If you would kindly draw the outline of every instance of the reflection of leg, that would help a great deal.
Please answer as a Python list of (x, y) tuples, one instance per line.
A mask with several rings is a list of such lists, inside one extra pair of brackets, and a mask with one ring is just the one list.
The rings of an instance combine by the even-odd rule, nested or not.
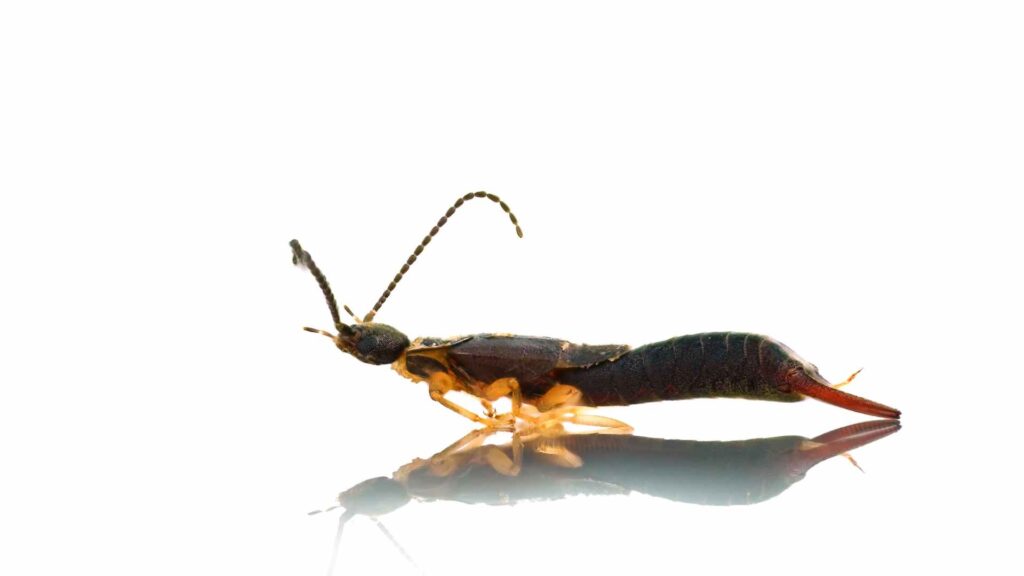
[(522, 457), (523, 443), (518, 432), (513, 432), (513, 436), (511, 444), (512, 457), (511, 460), (505, 450), (497, 446), (485, 446), (482, 450), (481, 455), (483, 460), (493, 469), (500, 474), (507, 476), (516, 476), (520, 473), (522, 465)]
[(477, 447), (492, 433), (493, 429), (485, 428), (475, 430), (441, 452), (431, 457), (428, 461), (431, 475), (438, 477), (447, 477), (462, 466), (467, 458), (467, 451)]
[(539, 441), (534, 445), (533, 450), (539, 458), (541, 458), (551, 465), (564, 468), (579, 468), (583, 463), (582, 458), (567, 448), (558, 436), (549, 440), (543, 440)]
[(483, 428), (472, 431), (430, 458), (429, 463), (431, 474), (438, 477), (446, 477), (463, 465), (471, 451), (481, 446), (485, 440), (495, 432), (495, 428)]
[(470, 432), (441, 451), (427, 459), (417, 458), (399, 468), (393, 476), (395, 480), (403, 484), (413, 472), (425, 466), (429, 466), (431, 475), (442, 477), (447, 476), (459, 466), (465, 458), (463, 454), (478, 447), (491, 435), (497, 430), (490, 428), (479, 428)]
[(511, 459), (504, 448), (494, 445), (482, 446), (483, 442), (497, 430), (491, 428), (483, 428), (472, 431), (427, 460), (416, 460), (404, 466), (396, 473), (395, 478), (404, 480), (414, 471), (425, 465), (429, 466), (430, 474), (436, 477), (446, 477), (467, 465), (470, 461), (485, 463), (501, 475), (516, 476), (520, 472), (522, 463), (522, 443), (518, 432), (513, 432), (513, 440), (511, 445), (512, 455)]
[(433, 458), (442, 457), (466, 450), (470, 450), (479, 446), (491, 435), (495, 433), (495, 429), (486, 428), (473, 430), (432, 457)]
[[(816, 438), (815, 440), (804, 440), (800, 445), (799, 450), (804, 451), (816, 450), (821, 449), (827, 446), (827, 443), (818, 442)], [(863, 469), (849, 452), (841, 452), (837, 454), (842, 456), (847, 460), (855, 467), (863, 473)], [(823, 435), (824, 436), (831, 434), (831, 433)]]

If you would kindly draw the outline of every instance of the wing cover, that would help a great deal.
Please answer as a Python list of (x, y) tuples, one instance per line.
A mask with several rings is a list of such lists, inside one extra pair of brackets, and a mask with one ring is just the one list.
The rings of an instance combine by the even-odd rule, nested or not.
[(557, 369), (586, 367), (615, 360), (630, 349), (625, 345), (596, 345), (576, 344), (552, 338), (508, 335), (480, 334), (451, 346), (447, 354), (449, 362), (465, 376), (477, 382), (490, 383), (500, 378), (515, 377), (521, 384), (527, 397), (540, 394), (553, 383), (552, 372)]

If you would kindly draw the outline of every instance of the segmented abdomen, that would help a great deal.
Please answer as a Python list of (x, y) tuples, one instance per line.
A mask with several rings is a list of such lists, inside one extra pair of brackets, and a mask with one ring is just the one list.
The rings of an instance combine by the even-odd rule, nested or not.
[(627, 405), (645, 402), (706, 397), (737, 397), (763, 400), (792, 401), (801, 400), (801, 395), (779, 392), (784, 361), (791, 357), (792, 351), (769, 337), (754, 334), (718, 332), (682, 336), (640, 347), (625, 354), (614, 361), (602, 363), (592, 367), (560, 370), (556, 375), (558, 381), (578, 388), (583, 394), (583, 404), (591, 406)]

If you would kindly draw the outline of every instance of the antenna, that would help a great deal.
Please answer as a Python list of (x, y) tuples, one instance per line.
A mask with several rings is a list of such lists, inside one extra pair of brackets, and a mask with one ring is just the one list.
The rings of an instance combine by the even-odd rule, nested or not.
[[(298, 240), (292, 239), (289, 244), (291, 246), (293, 254), (292, 261), (296, 266), (303, 267), (309, 270), (316, 280), (321, 289), (326, 300), (335, 326), (340, 333), (349, 330), (349, 327), (340, 321), (339, 310), (332, 290), (325, 276), (317, 266), (309, 253), (302, 248)], [(358, 320), (347, 305), (344, 305), (344, 310), (352, 316), (358, 324)]]
[(497, 196), (483, 191), (468, 193), (458, 199), (447, 211), (418, 245), (375, 304), (373, 308), (364, 318), (364, 322), (370, 322), (409, 269), (433, 238), (452, 216), (464, 203), (475, 198), (486, 198), (500, 205), (503, 211), (508, 214), (510, 219), (516, 230), (517, 235), (522, 238), (523, 234), (516, 217), (511, 211), (509, 206)]

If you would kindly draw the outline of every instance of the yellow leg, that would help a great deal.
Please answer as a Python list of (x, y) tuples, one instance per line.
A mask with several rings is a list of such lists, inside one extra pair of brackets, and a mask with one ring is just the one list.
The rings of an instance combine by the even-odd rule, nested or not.
[(849, 376), (843, 381), (832, 385), (833, 388), (840, 388), (848, 384), (853, 381), (856, 377), (862, 370), (862, 368), (856, 371)]
[(563, 429), (560, 424), (565, 423), (603, 428), (602, 432), (613, 433), (632, 433), (632, 427), (618, 420), (589, 413), (589, 408), (578, 406), (582, 399), (582, 392), (573, 386), (562, 384), (556, 384), (537, 401), (537, 409), (543, 413), (538, 428), (543, 429), (548, 426), (554, 434)]
[(563, 416), (564, 421), (577, 425), (597, 427), (601, 429), (600, 433), (619, 434), (631, 434), (633, 431), (633, 427), (619, 420), (612, 418), (589, 413), (587, 408), (577, 407), (568, 411), (566, 416)]
[(439, 403), (443, 406), (475, 422), (486, 425), (488, 424), (488, 420), (452, 402), (444, 397), (444, 394), (436, 390), (431, 390), (429, 392), (431, 399)]
[(493, 401), (506, 396), (510, 396), (512, 403), (512, 415), (514, 420), (520, 418), (522, 405), (522, 396), (520, 386), (516, 378), (512, 377), (507, 377), (496, 380), (484, 388), (483, 392), (484, 400)]
[(853, 457), (852, 455), (847, 452), (840, 454), (845, 458), (854, 466), (864, 474), (864, 471)]
[(482, 417), (463, 407), (458, 405), (443, 396), (455, 388), (454, 380), (449, 374), (442, 372), (432, 374), (429, 380), (429, 394), (432, 400), (468, 419), (492, 429), (509, 429), (514, 426), (516, 420), (499, 417)]
[(585, 406), (568, 406), (552, 409), (543, 413), (531, 406), (524, 406), (523, 411), (523, 419), (528, 420), (530, 425), (525, 428), (528, 433), (528, 438), (547, 437), (556, 438), (566, 433), (564, 424), (576, 424), (582, 426), (592, 426), (600, 429), (598, 434), (633, 434), (633, 427), (623, 421), (592, 413), (593, 408), (589, 408)]
[(556, 384), (543, 395), (537, 402), (537, 408), (542, 412), (546, 412), (558, 408), (578, 405), (582, 397), (582, 392), (575, 387), (563, 384)]
[(430, 396), (434, 401), (468, 419), (492, 429), (510, 429), (514, 425), (514, 421), (509, 421), (500, 417), (494, 418), (486, 418), (478, 415), (458, 405), (444, 397), (444, 394), (437, 390), (430, 390)]

